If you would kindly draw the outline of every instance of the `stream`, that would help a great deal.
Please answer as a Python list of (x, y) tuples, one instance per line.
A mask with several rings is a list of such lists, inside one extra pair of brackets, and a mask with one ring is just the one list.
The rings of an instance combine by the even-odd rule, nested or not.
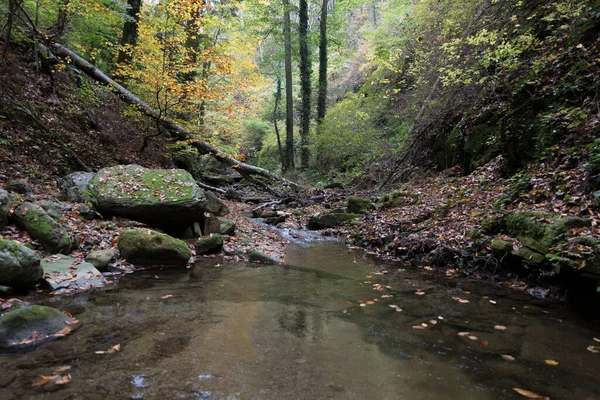
[[(151, 269), (124, 276), (109, 289), (44, 300), (46, 304), (67, 311), (80, 320), (77, 330), (68, 336), (21, 352), (0, 354), (0, 399), (310, 399), (513, 399), (523, 398), (513, 388), (528, 390), (553, 399), (600, 399), (600, 355), (586, 350), (600, 335), (600, 330), (568, 306), (545, 301), (479, 281), (449, 279), (439, 272), (409, 267), (396, 272), (398, 267), (346, 249), (340, 242), (326, 241), (288, 247), (285, 267), (223, 262), (222, 258), (203, 259), (189, 269)], [(71, 381), (63, 386), (33, 387), (32, 383), (62, 366), (70, 366)], [(95, 354), (119, 344), (119, 352)], [(502, 355), (514, 357), (514, 361), (505, 360)]]

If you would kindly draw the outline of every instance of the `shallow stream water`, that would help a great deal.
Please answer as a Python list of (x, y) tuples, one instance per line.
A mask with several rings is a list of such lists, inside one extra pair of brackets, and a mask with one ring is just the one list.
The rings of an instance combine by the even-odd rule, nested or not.
[[(437, 272), (408, 268), (389, 276), (381, 271), (398, 269), (349, 251), (339, 242), (320, 242), (305, 246), (289, 246), (286, 267), (223, 263), (219, 258), (204, 260), (186, 270), (153, 269), (125, 276), (111, 289), (61, 298), (47, 304), (72, 313), (80, 322), (78, 329), (68, 336), (27, 351), (0, 355), (0, 399), (241, 399), (523, 399), (513, 388), (525, 389), (553, 399), (600, 399), (600, 355), (586, 350), (600, 335), (598, 326), (587, 322), (567, 306), (553, 304), (485, 283), (446, 279)], [(71, 380), (67, 385), (32, 387), (32, 383), (64, 365), (71, 366)], [(111, 354), (95, 354), (119, 344), (121, 349)], [(516, 360), (507, 362), (500, 355), (510, 355)], [(547, 365), (546, 360), (557, 361), (558, 365)]]

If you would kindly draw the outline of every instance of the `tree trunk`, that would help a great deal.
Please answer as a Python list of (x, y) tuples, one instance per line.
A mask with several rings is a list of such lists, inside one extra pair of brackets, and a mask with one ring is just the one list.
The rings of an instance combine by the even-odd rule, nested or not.
[(124, 24), (121, 41), (122, 48), (119, 51), (117, 63), (127, 63), (131, 61), (131, 48), (136, 47), (138, 32), (138, 20), (142, 2), (142, 0), (127, 0), (127, 18)]
[(293, 93), (292, 70), (291, 28), (290, 11), (289, 0), (283, 0), (284, 10), (284, 33), (285, 65), (286, 106), (286, 157), (284, 171), (289, 171), (294, 169), (294, 146), (293, 123)]
[[(159, 111), (152, 108), (143, 101), (114, 81), (101, 71), (72, 51), (58, 43), (53, 43), (48, 47), (51, 53), (71, 64), (98, 82), (109, 87), (127, 103), (144, 114), (157, 120), (160, 125), (168, 131), (173, 139), (186, 142), (191, 146), (198, 150), (199, 154), (209, 154), (222, 163), (233, 168), (248, 179), (255, 183), (260, 183), (250, 177), (254, 175), (262, 177), (268, 180), (283, 183), (296, 188), (300, 186), (281, 178), (262, 168), (246, 164), (237, 160), (221, 150), (204, 141), (200, 140), (184, 128), (168, 118), (162, 117)], [(263, 187), (269, 189), (267, 184), (261, 183)]]
[(278, 75), (277, 80), (277, 86), (275, 96), (275, 103), (273, 113), (273, 119), (274, 127), (277, 139), (281, 165), (282, 165), (282, 169), (284, 168), (285, 158), (281, 141), (280, 134), (278, 127), (277, 121), (278, 117), (278, 110), (279, 102), (281, 98), (281, 79)]
[(301, 100), (302, 103), (301, 108), (300, 139), (301, 145), (300, 152), (301, 170), (307, 170), (309, 163), (309, 139), (310, 127), (311, 105), (311, 68), (310, 51), (308, 43), (308, 4), (307, 0), (300, 0), (299, 7), (299, 30), (300, 52)]
[(327, 11), (328, 0), (323, 0), (321, 9), (320, 24), (319, 62), (319, 80), (317, 106), (317, 123), (320, 125), (326, 113), (327, 83), (327, 64), (328, 60), (327, 49), (327, 17), (328, 9)]
[(8, 9), (8, 13), (6, 25), (5, 43), (4, 44), (3, 55), (6, 55), (10, 47), (10, 43), (12, 38), (12, 31), (14, 20), (15, 15), (19, 6), (19, 0), (9, 0)]

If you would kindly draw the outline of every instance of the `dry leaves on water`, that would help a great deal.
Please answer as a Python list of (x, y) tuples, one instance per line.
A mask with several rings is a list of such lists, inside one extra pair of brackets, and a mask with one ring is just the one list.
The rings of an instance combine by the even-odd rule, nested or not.
[(494, 329), (503, 331), (507, 329), (507, 327), (502, 325), (496, 325), (495, 324)]
[(591, 345), (587, 347), (587, 350), (591, 352), (596, 354), (600, 353), (600, 346), (595, 346)]
[(554, 360), (545, 360), (545, 363), (548, 365), (555, 366), (559, 364), (560, 363)]
[(105, 351), (99, 350), (101, 351), (96, 351), (93, 353), (98, 354), (110, 354), (120, 351), (120, 344), (119, 344), (112, 346), (112, 347)]
[(506, 361), (515, 361), (515, 358), (513, 356), (505, 354), (501, 355), (501, 357)]
[(550, 400), (550, 398), (548, 397), (542, 396), (528, 390), (517, 388), (513, 388), (514, 391), (527, 398), (532, 399), (546, 400)]
[(51, 382), (57, 385), (62, 385), (66, 384), (71, 381), (71, 376), (68, 372), (66, 375), (61, 375), (64, 373), (71, 370), (71, 365), (66, 365), (58, 368), (53, 371), (51, 375), (47, 376), (43, 375), (40, 376), (41, 379), (37, 381), (32, 384), (33, 387), (46, 385), (46, 384)]

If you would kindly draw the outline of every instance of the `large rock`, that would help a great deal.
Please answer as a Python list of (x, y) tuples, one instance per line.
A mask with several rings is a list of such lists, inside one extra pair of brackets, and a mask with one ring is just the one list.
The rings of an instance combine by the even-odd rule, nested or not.
[(68, 232), (51, 217), (45, 211), (41, 206), (26, 202), (19, 205), (15, 210), (13, 215), (19, 225), (23, 227), (33, 239), (38, 240), (48, 252), (65, 254), (70, 253), (75, 246), (75, 242), (70, 236)]
[(218, 253), (223, 247), (223, 239), (222, 235), (218, 234), (214, 234), (212, 235), (203, 237), (198, 240), (195, 245), (197, 255), (205, 254)]
[(8, 214), (10, 203), (10, 197), (7, 191), (0, 189), (0, 229), (2, 229), (6, 226), (8, 219)]
[(235, 221), (222, 218), (219, 218), (221, 235), (222, 234), (231, 236), (235, 234), (236, 226), (236, 225)]
[(90, 263), (100, 271), (105, 271), (110, 263), (112, 261), (119, 257), (119, 252), (114, 249), (106, 249), (104, 250), (96, 250), (91, 252), (85, 257), (85, 261)]
[(168, 235), (144, 228), (132, 228), (121, 231), (118, 241), (118, 247), (122, 257), (131, 263), (141, 265), (185, 265), (192, 256), (191, 251), (185, 242), (174, 238)]
[(348, 221), (356, 218), (361, 216), (357, 214), (338, 212), (340, 213), (333, 213), (310, 217), (307, 225), (308, 229), (313, 230), (318, 230), (335, 227), (340, 225)]
[(58, 220), (62, 219), (64, 212), (73, 208), (69, 205), (64, 203), (56, 202), (48, 200), (41, 200), (34, 203), (40, 206), (46, 211), (46, 213), (54, 219)]
[(16, 179), (10, 182), (9, 182), (6, 188), (9, 191), (20, 194), (24, 194), (23, 195), (32, 193), (32, 189), (30, 185), (26, 179)]
[(347, 200), (347, 208), (349, 213), (363, 214), (369, 212), (373, 207), (369, 200), (356, 196), (349, 196)]
[(32, 250), (25, 246), (13, 241), (0, 238), (0, 285), (4, 285), (20, 289), (32, 288), (38, 280), (42, 278), (43, 272), (38, 255)]
[(60, 190), (58, 197), (60, 200), (83, 203), (90, 200), (89, 189), (89, 183), (95, 175), (95, 173), (78, 171), (79, 172), (74, 172), (64, 177), (57, 179), (57, 184)]
[(215, 196), (205, 194), (203, 190), (198, 187), (191, 174), (184, 170), (179, 169), (161, 170), (150, 170), (137, 165), (129, 165), (106, 168), (99, 171), (90, 182), (89, 189), (96, 209), (105, 217), (120, 216), (147, 223), (152, 226), (174, 234), (179, 234), (195, 222), (203, 223), (205, 211), (218, 215), (226, 212), (226, 206)]
[(59, 332), (75, 321), (57, 309), (44, 306), (32, 305), (34, 306), (24, 306), (17, 309), (6, 312), (0, 319), (0, 347), (4, 348), (26, 344), (41, 340)]
[(106, 284), (106, 280), (93, 264), (86, 262), (81, 262), (72, 257), (59, 254), (44, 258), (41, 262), (45, 280), (52, 290), (62, 292), (70, 292), (84, 290), (101, 287)]

